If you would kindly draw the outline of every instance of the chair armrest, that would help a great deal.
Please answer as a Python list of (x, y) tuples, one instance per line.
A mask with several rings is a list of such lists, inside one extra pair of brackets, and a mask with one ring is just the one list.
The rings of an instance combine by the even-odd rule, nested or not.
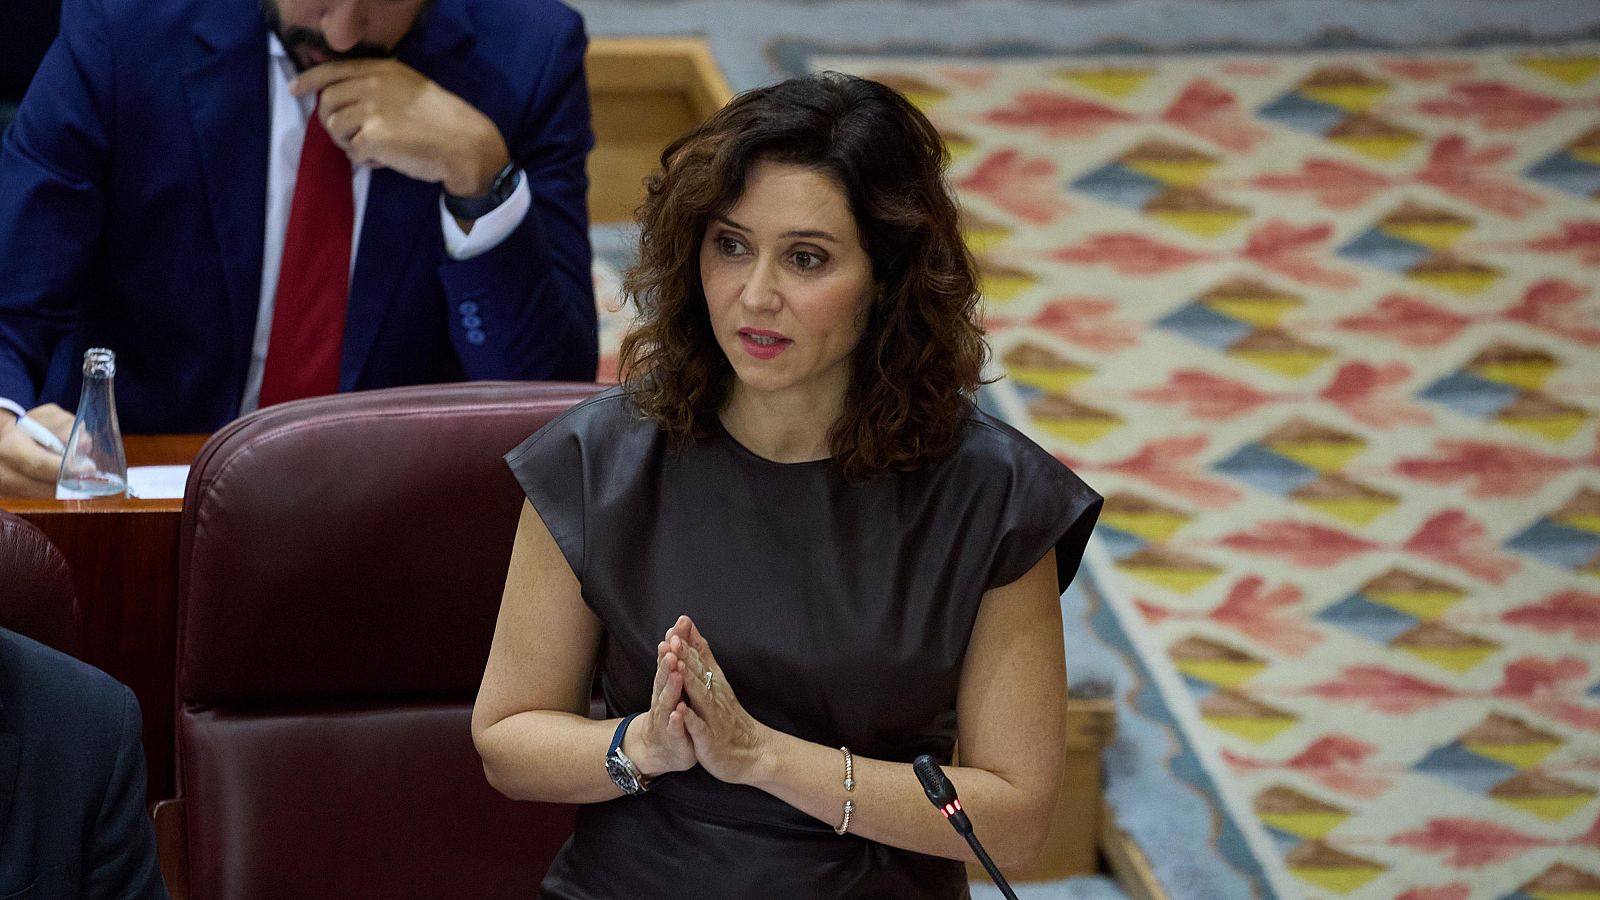
[(186, 822), (186, 801), (181, 798), (161, 800), (153, 808), (159, 866), (172, 900), (188, 900), (188, 862)]

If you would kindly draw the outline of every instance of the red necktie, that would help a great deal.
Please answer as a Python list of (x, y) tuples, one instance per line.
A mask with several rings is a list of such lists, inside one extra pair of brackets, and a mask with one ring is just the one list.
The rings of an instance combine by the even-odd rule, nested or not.
[(261, 407), (304, 397), (332, 394), (338, 390), (341, 352), (349, 289), (351, 243), (354, 218), (351, 165), (346, 154), (332, 142), (314, 109), (307, 124), (278, 279), (268, 348), (259, 400)]

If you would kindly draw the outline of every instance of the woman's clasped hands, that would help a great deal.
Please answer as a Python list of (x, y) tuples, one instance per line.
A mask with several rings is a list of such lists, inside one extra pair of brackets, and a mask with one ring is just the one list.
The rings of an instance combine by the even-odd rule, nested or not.
[(657, 645), (657, 664), (649, 711), (637, 718), (630, 730), (625, 751), (650, 776), (689, 769), (697, 763), (718, 780), (733, 783), (751, 783), (766, 754), (771, 731), (753, 718), (739, 702), (705, 638), (688, 616), (680, 616)]

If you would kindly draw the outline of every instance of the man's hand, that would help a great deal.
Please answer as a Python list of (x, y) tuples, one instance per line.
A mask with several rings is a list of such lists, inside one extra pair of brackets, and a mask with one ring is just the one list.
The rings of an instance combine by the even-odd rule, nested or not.
[(330, 137), (356, 164), (393, 169), (411, 178), (441, 184), (448, 193), (466, 198), (487, 194), (493, 180), (509, 161), (509, 152), (495, 124), (480, 111), (403, 63), (391, 59), (338, 61), (318, 65), (299, 76), (290, 88), (296, 97), (320, 91), (319, 115)]
[[(0, 497), (53, 497), (62, 459), (61, 455), (39, 445), (34, 438), (17, 425), (15, 417), (6, 412), (0, 412)], [(28, 417), (51, 430), (64, 444), (69, 437), (74, 417), (54, 403), (30, 409)]]

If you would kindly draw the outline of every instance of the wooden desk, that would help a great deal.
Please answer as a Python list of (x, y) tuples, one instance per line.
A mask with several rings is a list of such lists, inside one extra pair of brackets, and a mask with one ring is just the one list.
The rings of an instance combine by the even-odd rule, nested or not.
[[(174, 795), (173, 751), (175, 678), (175, 623), (178, 586), (178, 550), (182, 503), (180, 499), (140, 500), (120, 497), (91, 500), (57, 501), (0, 498), (0, 507), (34, 523), (60, 550), (71, 568), (83, 618), (82, 658), (131, 687), (141, 703), (149, 777), (148, 798), (151, 803)], [(130, 466), (192, 463), (208, 435), (130, 436), (124, 440)]]

